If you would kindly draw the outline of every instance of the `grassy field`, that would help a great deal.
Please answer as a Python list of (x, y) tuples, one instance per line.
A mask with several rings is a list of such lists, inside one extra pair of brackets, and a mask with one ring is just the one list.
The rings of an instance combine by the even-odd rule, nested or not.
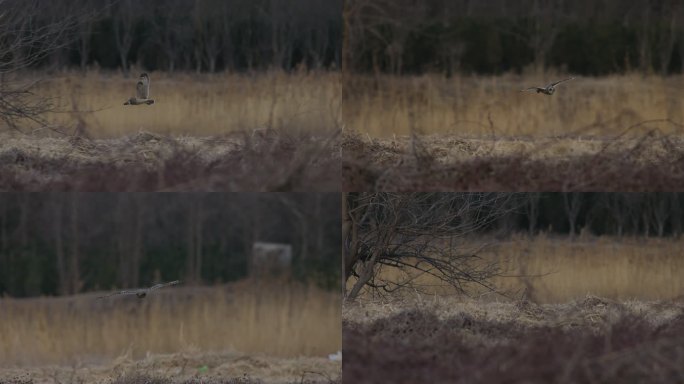
[[(365, 291), (355, 302), (345, 302), (342, 309), (343, 328), (344, 381), (351, 383), (391, 382), (396, 383), (432, 382), (437, 383), (660, 383), (681, 382), (684, 378), (684, 286), (681, 280), (684, 269), (684, 253), (682, 239), (592, 237), (585, 234), (572, 239), (541, 234), (535, 237), (517, 236), (502, 240), (484, 238), (463, 243), (465, 248), (491, 244), (481, 255), (485, 263), (500, 262), (502, 275), (492, 280), (501, 294), (487, 292), (471, 284), (468, 296), (458, 296), (449, 288), (430, 277), (420, 276), (415, 282), (420, 287), (381, 295)], [(382, 278), (399, 283), (410, 276), (387, 270), (380, 273)]]
[[(590, 295), (594, 295), (614, 300), (671, 300), (684, 297), (684, 283), (680, 277), (684, 272), (684, 243), (681, 239), (593, 237), (585, 235), (572, 239), (541, 234), (535, 237), (515, 236), (505, 240), (483, 238), (464, 246), (474, 249), (481, 248), (483, 244), (487, 244), (479, 254), (484, 263), (498, 263), (501, 276), (493, 278), (492, 282), (497, 289), (508, 297), (486, 292), (474, 285), (470, 293), (474, 298), (482, 294), (493, 300), (518, 299), (526, 289), (526, 299), (541, 303), (563, 303)], [(401, 281), (410, 277), (421, 285), (420, 291), (427, 294), (455, 295), (453, 288), (428, 276), (406, 275), (388, 267), (381, 271), (381, 277), (389, 281)], [(410, 297), (414, 292), (406, 292)]]
[[(150, 96), (156, 100), (153, 106), (124, 106), (123, 102), (134, 95), (138, 72), (132, 72), (128, 79), (119, 73), (91, 71), (86, 73), (72, 72), (58, 73), (43, 81), (36, 89), (37, 94), (55, 98), (61, 112), (48, 115), (47, 120), (58, 129), (70, 132), (82, 121), (89, 136), (96, 138), (118, 137), (141, 131), (165, 134), (203, 136), (215, 135), (269, 128), (294, 133), (324, 133), (336, 129), (340, 116), (341, 85), (338, 74), (333, 72), (298, 72), (290, 75), (280, 71), (262, 72), (250, 74), (194, 74), (154, 72), (149, 73), (151, 81)], [(45, 75), (35, 74), (39, 79)]]
[(43, 80), (32, 90), (35, 94), (52, 99), (56, 110), (45, 115), (47, 126), (24, 124), (19, 131), (2, 131), (0, 191), (189, 191), (335, 191), (340, 189), (339, 168), (340, 164), (339, 135), (341, 124), (341, 88), (338, 74), (331, 72), (299, 72), (288, 74), (277, 71), (246, 74), (227, 74), (205, 75), (151, 73), (151, 95), (156, 101), (154, 105), (124, 106), (123, 102), (134, 94), (137, 73), (127, 78), (118, 72), (91, 72), (25, 73), (19, 81)]
[(684, 297), (684, 281), (680, 278), (684, 273), (684, 240), (649, 238), (623, 238), (586, 236), (572, 240), (541, 235), (531, 240), (525, 237), (515, 238), (493, 247), (485, 257), (499, 262), (504, 274), (517, 277), (499, 277), (495, 282), (501, 289), (511, 292), (518, 292), (527, 287), (527, 298), (542, 303), (556, 303), (570, 301), (590, 294), (617, 300), (670, 300)]
[(342, 166), (343, 189), (349, 191), (370, 190), (417, 191), (433, 190), (526, 191), (630, 191), (675, 190), (684, 188), (684, 175), (681, 171), (684, 154), (684, 103), (678, 92), (684, 85), (684, 76), (664, 77), (632, 75), (576, 79), (560, 85), (553, 96), (519, 91), (531, 85), (542, 84), (566, 75), (550, 74), (545, 76), (452, 77), (448, 79), (435, 75), (397, 77), (389, 76), (372, 77), (348, 76), (344, 82), (343, 112), (345, 125)]
[[(341, 349), (340, 330), (341, 303), (339, 294), (301, 286), (266, 285), (261, 287), (245, 282), (215, 288), (187, 287), (168, 289), (141, 301), (132, 295), (96, 300), (97, 294), (86, 294), (70, 297), (19, 299), (4, 298), (0, 300), (0, 363), (5, 368), (29, 369), (54, 364), (69, 367), (110, 367), (147, 358), (152, 355), (175, 354), (166, 360), (183, 361), (183, 356), (227, 354), (234, 357), (224, 359), (217, 357), (197, 357), (193, 363), (185, 367), (191, 375), (195, 366), (207, 365), (210, 372), (221, 364), (264, 356), (270, 358), (296, 359), (308, 357), (314, 359), (303, 366), (309, 366), (320, 360), (325, 368), (322, 373), (330, 374), (331, 367), (327, 362), (327, 356)], [(300, 375), (304, 372), (290, 369), (290, 375)], [(252, 372), (246, 368), (235, 375)], [(153, 358), (148, 365), (156, 364)]]
[(367, 77), (361, 76), (345, 76), (343, 106), (345, 125), (363, 134), (378, 138), (408, 135), (415, 131), (424, 134), (456, 134), (463, 138), (536, 137), (570, 136), (575, 137), (610, 137), (622, 133), (629, 127), (636, 136), (656, 127), (666, 134), (683, 134), (684, 128), (663, 121), (645, 126), (633, 127), (646, 120), (670, 119), (684, 125), (684, 100), (680, 97), (684, 82), (684, 76), (660, 77), (633, 74), (594, 78), (581, 77), (558, 86), (556, 93), (552, 96), (518, 91), (531, 86), (542, 86), (554, 80), (566, 78), (567, 75), (550, 73), (545, 75), (457, 76), (447, 79), (440, 75)]

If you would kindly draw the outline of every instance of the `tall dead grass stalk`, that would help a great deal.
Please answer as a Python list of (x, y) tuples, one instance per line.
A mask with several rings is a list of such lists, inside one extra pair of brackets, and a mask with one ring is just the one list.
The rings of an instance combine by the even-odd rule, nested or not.
[(317, 132), (334, 129), (339, 120), (341, 93), (339, 74), (334, 72), (299, 72), (288, 74), (281, 71), (273, 71), (249, 74), (211, 74), (202, 75), (178, 73), (151, 72), (151, 97), (156, 100), (153, 106), (124, 106), (123, 102), (135, 94), (135, 78), (126, 78), (117, 73), (91, 71), (87, 73), (66, 72), (58, 74), (41, 84), (36, 91), (44, 96), (58, 98), (62, 112), (47, 114), (48, 123), (70, 133), (79, 126), (85, 126), (89, 135), (96, 138), (115, 137), (140, 131), (182, 135), (213, 135), (239, 131), (251, 131), (257, 129), (283, 129), (291, 133), (304, 132)]
[(297, 285), (278, 285), (258, 286), (242, 283), (225, 287), (205, 288), (180, 288), (157, 293), (143, 300), (130, 296), (99, 300), (92, 294), (55, 298), (12, 299), (4, 298), (0, 300), (0, 365), (73, 364), (79, 362), (101, 362), (120, 356), (131, 358), (141, 357), (148, 353), (158, 353), (235, 350), (242, 352), (288, 357), (299, 356), (323, 356), (341, 349), (341, 299), (340, 294)]

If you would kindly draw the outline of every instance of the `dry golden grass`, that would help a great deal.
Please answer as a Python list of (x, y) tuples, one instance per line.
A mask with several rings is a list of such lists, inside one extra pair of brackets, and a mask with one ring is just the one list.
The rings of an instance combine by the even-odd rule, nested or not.
[(498, 278), (495, 283), (504, 290), (519, 290), (528, 285), (531, 298), (540, 302), (562, 302), (582, 297), (588, 294), (619, 300), (637, 299), (642, 300), (654, 300), (673, 299), (684, 295), (684, 281), (680, 278), (684, 273), (684, 242), (679, 240), (651, 238), (647, 239), (633, 238), (593, 237), (585, 236), (572, 241), (566, 238), (555, 238), (542, 235), (531, 240), (521, 237), (492, 249), (490, 257), (497, 259), (507, 275), (526, 275), (531, 277), (520, 277)]
[[(155, 105), (127, 106), (122, 105), (128, 98), (134, 96), (137, 73), (133, 71), (129, 79), (118, 73), (92, 71), (84, 74), (77, 72), (57, 73), (39, 85), (36, 91), (40, 95), (57, 98), (61, 110), (74, 112), (56, 113), (48, 115), (49, 122), (69, 132), (76, 126), (79, 117), (84, 121), (88, 134), (98, 138), (115, 137), (140, 131), (170, 134), (203, 136), (266, 128), (283, 129), (292, 132), (313, 132), (330, 131), (336, 127), (340, 112), (341, 88), (339, 74), (332, 72), (300, 72), (289, 74), (278, 71), (249, 74), (228, 74), (200, 75), (176, 73), (150, 72), (151, 83), (150, 94), (155, 101)], [(44, 74), (34, 74), (28, 77), (44, 78)]]
[[(681, 298), (684, 293), (684, 281), (680, 278), (684, 273), (684, 242), (680, 240), (651, 238), (647, 239), (582, 236), (573, 240), (542, 235), (532, 238), (517, 236), (486, 248), (482, 255), (484, 262), (499, 262), (503, 276), (493, 279), (494, 286), (510, 298), (518, 299), (527, 287), (527, 298), (539, 303), (561, 303), (593, 295), (616, 300), (664, 300)], [(380, 276), (388, 281), (401, 281), (410, 277), (421, 287), (421, 291), (441, 295), (454, 295), (454, 289), (428, 276), (406, 275), (391, 269), (384, 269)], [(502, 296), (484, 291), (476, 286), (470, 286), (470, 294), (474, 296), (483, 295), (492, 299), (508, 300)], [(365, 292), (365, 299), (374, 298), (369, 292)], [(411, 296), (415, 293), (403, 292)]]
[(439, 134), (452, 133), (464, 137), (485, 137), (518, 136), (544, 137), (561, 135), (606, 137), (622, 133), (628, 128), (647, 120), (669, 119), (681, 125), (662, 122), (639, 126), (638, 132), (656, 128), (665, 133), (683, 133), (684, 115), (684, 99), (680, 96), (684, 85), (684, 76), (661, 77), (632, 74), (594, 78), (582, 77), (560, 85), (552, 97), (519, 91), (530, 86), (540, 86), (566, 76), (557, 74), (519, 76), (509, 74), (501, 76), (477, 77), (456, 76), (448, 79), (438, 75), (408, 76), (404, 77), (384, 76), (379, 77), (349, 76), (344, 79), (345, 95), (343, 106), (345, 126), (374, 137), (390, 137), (394, 135), (407, 135), (414, 130), (426, 134)]
[(209, 288), (182, 287), (159, 292), (142, 301), (131, 295), (98, 300), (95, 293), (70, 297), (21, 299), (4, 298), (0, 300), (0, 361), (4, 365), (20, 365), (101, 363), (110, 362), (118, 356), (137, 360), (149, 353), (228, 351), (284, 357), (309, 356), (324, 357), (341, 349), (341, 298), (337, 292), (322, 291), (311, 287), (275, 285), (260, 287), (244, 282), (223, 287)]

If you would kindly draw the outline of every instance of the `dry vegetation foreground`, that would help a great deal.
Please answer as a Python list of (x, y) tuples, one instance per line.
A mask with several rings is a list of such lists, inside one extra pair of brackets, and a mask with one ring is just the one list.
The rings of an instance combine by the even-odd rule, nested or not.
[(197, 190), (208, 191), (334, 191), (340, 188), (339, 166), (340, 162), (339, 142), (334, 133), (318, 136), (299, 134), (295, 135), (273, 130), (257, 130), (257, 131), (210, 137), (172, 136), (141, 131), (121, 138), (91, 139), (74, 136), (52, 137), (6, 133), (0, 139), (0, 191), (183, 191)]
[(618, 302), (591, 296), (564, 304), (538, 305), (528, 301), (507, 303), (419, 297), (411, 302), (346, 304), (343, 310), (344, 383), (420, 383), (624, 383), (629, 382), (652, 383), (684, 382), (684, 304), (675, 301), (646, 302), (636, 301)]
[(636, 137), (619, 137), (611, 139), (589, 138), (488, 139), (468, 139), (452, 134), (374, 139), (354, 133), (345, 133), (342, 143), (342, 188), (348, 191), (370, 190), (413, 191), (447, 191), (451, 190), (506, 191), (651, 191), (684, 190), (684, 137), (666, 135), (653, 131)]
[(125, 355), (120, 356), (111, 364), (102, 366), (84, 365), (60, 366), (44, 366), (25, 368), (0, 369), (0, 383), (22, 384), (93, 383), (128, 384), (170, 384), (174, 383), (241, 384), (280, 383), (339, 383), (341, 374), (341, 363), (324, 357), (281, 358), (262, 355), (250, 355), (234, 352), (212, 353), (202, 353), (195, 351), (164, 355), (151, 354), (141, 360), (135, 361)]
[(98, 300), (95, 293), (67, 297), (18, 299), (4, 298), (0, 301), (0, 381), (35, 383), (108, 382), (103, 380), (124, 377), (119, 383), (144, 383), (129, 378), (136, 375), (170, 379), (180, 383), (196, 376), (203, 382), (227, 382), (231, 379), (241, 379), (233, 383), (272, 382), (328, 382), (341, 376), (341, 361), (329, 361), (328, 356), (341, 350), (341, 299), (339, 294), (305, 286), (280, 284), (262, 285), (240, 282), (218, 287), (187, 287), (169, 288), (141, 300), (133, 296), (121, 296)]

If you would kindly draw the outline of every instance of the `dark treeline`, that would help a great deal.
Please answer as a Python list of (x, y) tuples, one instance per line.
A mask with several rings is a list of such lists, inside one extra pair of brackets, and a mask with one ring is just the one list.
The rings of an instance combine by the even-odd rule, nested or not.
[(242, 193), (198, 193), (164, 194), (128, 193), (66, 194), (52, 193), (48, 194), (3, 194), (0, 198), (0, 293), (18, 296), (69, 294), (97, 289), (144, 286), (156, 281), (180, 279), (190, 284), (208, 284), (236, 280), (247, 276), (253, 241), (288, 243), (293, 247), (293, 275), (296, 279), (312, 282), (330, 289), (340, 287), (340, 194), (292, 193), (258, 194)]
[[(12, 28), (10, 32), (29, 36), (40, 32), (47, 26), (55, 26), (55, 20), (69, 20), (56, 41), (54, 34), (49, 36), (51, 45), (60, 45), (38, 64), (55, 68), (74, 67), (84, 69), (93, 66), (110, 69), (120, 68), (127, 73), (131, 64), (149, 70), (213, 72), (222, 70), (243, 71), (271, 68), (291, 70), (301, 65), (311, 68), (328, 68), (339, 67), (341, 51), (342, 27), (341, 16), (342, 0), (115, 0), (0, 0), (0, 7), (10, 11), (5, 17), (20, 19), (11, 21), (22, 28)], [(2, 47), (0, 42), (0, 52), (10, 51), (9, 55), (25, 55), (27, 51), (36, 49), (41, 42)]]
[(542, 232), (571, 235), (577, 235), (581, 232), (594, 235), (629, 236), (680, 236), (684, 229), (684, 193), (521, 193), (513, 200), (515, 207), (499, 219), (493, 227), (488, 229), (506, 233), (525, 232), (533, 235)]
[(684, 72), (684, 2), (679, 0), (433, 0), (348, 0), (344, 10), (345, 36), (344, 67), (352, 71), (401, 74), (406, 73), (438, 72), (449, 75), (455, 72), (486, 74), (497, 74), (510, 71), (519, 72), (529, 68), (542, 71), (551, 68), (587, 75), (600, 75), (638, 70), (645, 73), (652, 72), (667, 74)]

